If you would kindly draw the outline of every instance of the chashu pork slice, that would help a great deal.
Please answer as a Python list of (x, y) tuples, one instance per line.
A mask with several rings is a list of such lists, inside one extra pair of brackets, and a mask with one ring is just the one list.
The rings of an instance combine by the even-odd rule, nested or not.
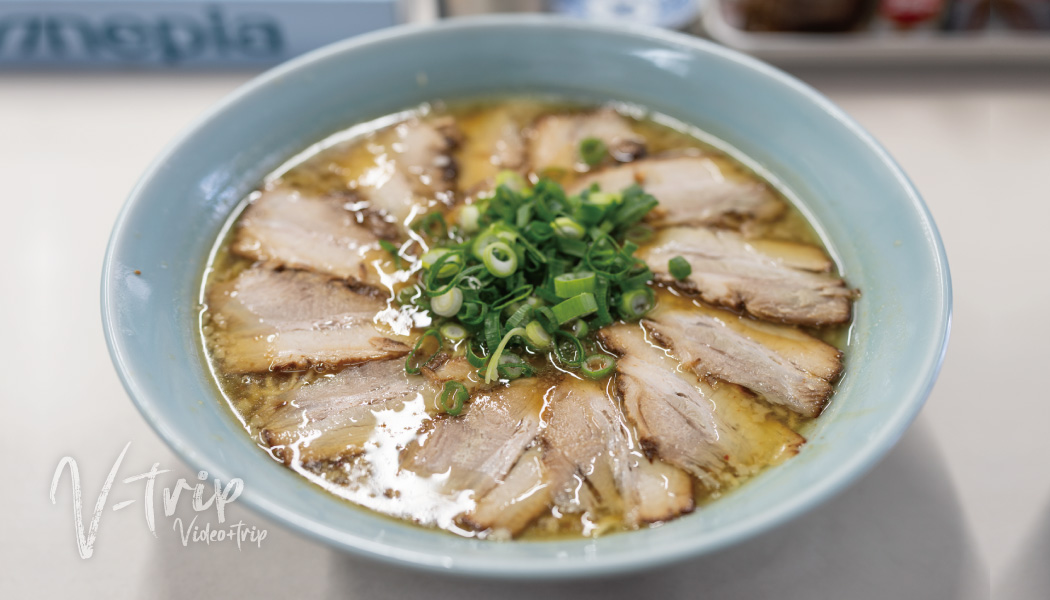
[[(637, 253), (655, 272), (657, 280), (697, 293), (708, 303), (746, 311), (757, 318), (777, 322), (815, 326), (845, 323), (850, 319), (851, 301), (855, 294), (842, 279), (830, 274), (831, 263), (819, 248), (803, 244), (763, 240), (748, 240), (736, 232), (703, 228), (674, 227), (661, 231), (652, 243)], [(680, 255), (691, 265), (692, 273), (683, 281), (675, 280), (669, 273), (668, 261)]]
[(694, 508), (691, 480), (684, 472), (658, 460), (651, 460), (642, 453), (617, 405), (608, 397), (603, 388), (594, 382), (564, 378), (549, 396), (549, 422), (541, 437), (540, 443), (521, 458), (501, 484), (483, 496), (475, 508), (463, 521), (476, 529), (499, 531), (515, 535), (554, 504), (563, 512), (588, 512), (594, 520), (609, 511), (621, 514), (629, 526), (671, 519)]
[(365, 216), (350, 209), (346, 197), (324, 197), (314, 196), (286, 187), (265, 190), (248, 206), (240, 220), (231, 249), (237, 254), (254, 260), (263, 261), (269, 266), (302, 269), (360, 282), (378, 283), (377, 274), (369, 263), (379, 245), (380, 236), (374, 232)]
[(710, 159), (694, 156), (646, 159), (605, 169), (585, 176), (567, 189), (568, 194), (578, 193), (596, 184), (604, 192), (619, 192), (636, 183), (658, 200), (659, 205), (650, 212), (647, 218), (650, 223), (658, 227), (684, 225), (734, 224), (744, 220), (769, 221), (783, 213), (785, 206), (765, 185), (755, 182), (726, 179)]
[[(632, 526), (666, 520), (692, 510), (694, 506), (692, 487), (689, 477), (682, 471), (658, 460), (651, 460), (646, 457), (619, 407), (607, 394), (604, 387), (595, 382), (566, 378), (555, 391), (550, 401), (550, 419), (544, 437), (548, 450), (547, 461), (553, 467), (569, 470), (569, 486), (556, 491), (555, 499), (562, 508), (572, 510), (575, 503), (586, 509), (595, 502), (619, 507), (627, 524)], [(589, 501), (586, 495), (597, 496)]]
[(279, 395), (256, 413), (264, 442), (271, 447), (280, 449), (280, 455), (288, 464), (297, 461), (307, 464), (316, 461), (330, 461), (361, 452), (376, 424), (376, 411), (402, 411), (405, 402), (416, 400), (426, 387), (421, 377), (406, 374), (403, 361), (386, 359), (348, 367), (330, 377), (323, 378)]
[(746, 391), (737, 386), (723, 383), (714, 385), (677, 371), (678, 363), (647, 341), (643, 331), (638, 325), (618, 325), (602, 330), (600, 335), (606, 346), (618, 353), (616, 383), (627, 417), (636, 429), (640, 442), (647, 451), (692, 474), (712, 488), (719, 488), (739, 475), (751, 474), (796, 453), (804, 439), (784, 425), (763, 415), (761, 408), (750, 402)]
[(529, 149), (529, 157), (532, 170), (538, 172), (548, 169), (558, 169), (572, 171), (580, 161), (579, 153), (580, 143), (587, 138), (595, 138), (604, 142), (611, 156), (619, 162), (627, 162), (642, 156), (645, 151), (645, 139), (633, 130), (629, 120), (611, 108), (580, 113), (545, 115), (536, 120), (532, 128)]
[(439, 418), (431, 429), (406, 449), (401, 460), (401, 467), (424, 476), (446, 476), (445, 489), (450, 492), (472, 491), (476, 500), (498, 484), (511, 469), (534, 440), (540, 430), (540, 415), (547, 386), (534, 378), (516, 380), (507, 386), (475, 394), (460, 416)]
[(519, 171), (524, 168), (526, 160), (525, 140), (523, 135), (524, 107), (514, 102), (508, 102), (495, 107), (482, 109), (471, 115), (460, 118), (459, 125), (463, 133), (463, 140), (457, 151), (459, 170), (458, 182), (460, 189), (467, 191), (478, 191), (493, 188), (497, 174), (503, 170)]
[(254, 266), (242, 272), (231, 280), (212, 284), (208, 297), (208, 305), (214, 327), (213, 342), (215, 353), (228, 371), (242, 373), (308, 367), (312, 365), (336, 366), (405, 356), (411, 349), (402, 342), (389, 337), (378, 329), (372, 320), (377, 312), (386, 307), (383, 300), (357, 292), (344, 282), (305, 271), (285, 270), (280, 271)]
[(454, 188), (457, 171), (452, 153), (459, 140), (458, 128), (450, 117), (430, 120), (412, 119), (379, 134), (376, 153), (380, 158), (375, 166), (367, 170), (354, 184), (354, 191), (362, 200), (362, 209), (377, 212), (399, 227), (407, 227), (417, 216), (426, 212), (431, 201), (438, 200), (447, 203)]
[(679, 307), (662, 306), (642, 320), (642, 324), (654, 340), (670, 350), (685, 365), (690, 366), (701, 378), (713, 377), (743, 386), (771, 401), (807, 417), (815, 417), (820, 414), (832, 392), (832, 383), (842, 371), (842, 353), (832, 346), (792, 327), (759, 322), (725, 311), (701, 306)]

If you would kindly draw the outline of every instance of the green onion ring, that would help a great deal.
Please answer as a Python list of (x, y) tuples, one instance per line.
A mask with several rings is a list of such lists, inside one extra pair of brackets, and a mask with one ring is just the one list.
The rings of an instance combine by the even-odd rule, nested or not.
[(615, 369), (616, 363), (615, 359), (609, 355), (601, 354), (595, 354), (587, 357), (582, 363), (579, 370), (587, 377), (591, 379), (601, 379), (608, 375)]
[(593, 293), (595, 289), (595, 285), (596, 281), (594, 272), (565, 273), (557, 276), (553, 279), (555, 294), (562, 298), (569, 298), (576, 295), (587, 292)]
[[(451, 416), (458, 416), (462, 412), (465, 401), (469, 398), (469, 392), (464, 384), (458, 381), (447, 381), (444, 385), (441, 393), (438, 398), (438, 406), (442, 411)], [(451, 404), (448, 402), (451, 398)]]
[[(422, 367), (426, 366), (442, 349), (443, 345), (441, 335), (437, 329), (429, 329), (423, 333), (421, 337), (416, 342), (414, 346), (408, 355), (405, 362), (405, 369), (407, 374), (416, 374), (420, 373)], [(432, 337), (438, 342), (438, 348), (426, 360), (419, 364), (413, 365), (413, 361), (418, 362), (416, 354), (419, 351), (427, 337)]]
[[(560, 363), (565, 366), (573, 368), (579, 368), (583, 361), (584, 357), (584, 351), (582, 343), (576, 337), (569, 333), (562, 330), (556, 330), (553, 334), (554, 339), (553, 352), (555, 359)], [(572, 344), (575, 352), (575, 357), (571, 361), (563, 354), (559, 338), (564, 338)]]
[(523, 336), (527, 333), (524, 327), (517, 327), (507, 332), (489, 359), (484, 382), (489, 383), (495, 378), (500, 357), (512, 337), (519, 336)]
[(468, 361), (474, 368), (483, 368), (487, 362), (487, 357), (483, 351), (479, 352), (475, 352), (475, 348), (478, 347), (476, 340), (472, 340), (467, 346), (466, 351), (466, 357)]
[(496, 241), (486, 246), (482, 252), (482, 261), (486, 269), (494, 276), (502, 278), (510, 276), (517, 270), (518, 262), (517, 255), (511, 247), (504, 241)]

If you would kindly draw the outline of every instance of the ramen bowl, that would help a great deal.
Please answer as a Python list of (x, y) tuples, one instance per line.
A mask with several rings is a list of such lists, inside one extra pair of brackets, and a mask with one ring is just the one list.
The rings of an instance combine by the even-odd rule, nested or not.
[[(436, 26), (396, 28), (338, 43), (293, 60), (254, 79), (205, 115), (155, 161), (131, 194), (114, 227), (104, 263), (101, 294), (103, 324), (112, 359), (130, 397), (154, 429), (186, 463), (223, 480), (239, 477), (246, 484), (240, 501), (279, 523), (338, 549), (401, 565), (478, 577), (564, 578), (623, 573), (712, 552), (762, 533), (826, 501), (865, 472), (892, 447), (916, 416), (932, 387), (946, 347), (951, 311), (950, 279), (943, 247), (926, 207), (902, 171), (872, 137), (821, 95), (786, 74), (735, 52), (687, 36), (643, 28), (603, 26), (553, 18), (516, 16), (445, 22)], [(595, 538), (499, 542), (465, 538), (396, 521), (346, 503), (279, 464), (254, 443), (217, 392), (199, 336), (199, 290), (209, 251), (237, 203), (276, 167), (333, 132), (419, 103), (510, 94), (545, 94), (596, 102), (616, 101), (639, 105), (702, 129), (786, 194), (814, 225), (850, 284), (862, 290), (849, 333), (845, 373), (829, 408), (806, 432), (808, 442), (799, 456), (766, 471), (731, 493), (663, 526)]]

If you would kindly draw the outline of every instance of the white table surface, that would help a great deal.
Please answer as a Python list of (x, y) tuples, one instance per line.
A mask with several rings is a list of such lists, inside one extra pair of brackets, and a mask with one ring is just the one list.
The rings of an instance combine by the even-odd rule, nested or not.
[[(124, 445), (131, 442), (120, 476), (147, 470), (154, 462), (172, 471), (161, 484), (195, 477), (151, 431), (124, 394), (110, 363), (101, 330), (97, 297), (101, 260), (112, 222), (134, 181), (160, 149), (207, 107), (248, 78), (251, 74), (0, 74), (0, 259), (3, 269), (0, 360), (7, 370), (1, 407), (13, 420), (4, 431), (0, 507), (0, 597), (213, 597), (488, 598), (628, 598), (987, 599), (990, 584), (1005, 598), (1050, 598), (1050, 400), (1038, 377), (1050, 369), (1045, 343), (1050, 338), (1047, 233), (1050, 228), (1050, 73), (1043, 71), (807, 71), (799, 73), (869, 128), (910, 174), (930, 206), (946, 242), (955, 288), (955, 325), (943, 372), (927, 406), (899, 446), (865, 478), (836, 499), (779, 530), (719, 554), (653, 573), (600, 582), (500, 585), (436, 578), (361, 561), (297, 536), (234, 503), (230, 515), (269, 531), (261, 547), (183, 545), (162, 516), (154, 538), (145, 526), (140, 500), (128, 509), (102, 515), (93, 557), (85, 561), (77, 555), (68, 478), (62, 481), (54, 506), (47, 495), (59, 459), (70, 455), (78, 461), (87, 521), (104, 478)], [(111, 504), (141, 493), (115, 489)]]

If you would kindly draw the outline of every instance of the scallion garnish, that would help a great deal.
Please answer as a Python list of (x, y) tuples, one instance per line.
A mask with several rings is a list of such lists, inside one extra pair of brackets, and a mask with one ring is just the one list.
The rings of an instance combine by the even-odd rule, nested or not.
[(495, 241), (485, 247), (482, 253), (482, 261), (489, 273), (497, 277), (508, 277), (516, 271), (518, 264), (517, 256), (512, 248), (506, 243), (502, 241)]
[(587, 316), (597, 310), (597, 304), (593, 294), (588, 292), (584, 292), (570, 298), (550, 308), (551, 309), (558, 323), (562, 325), (575, 319)]
[[(417, 374), (440, 349), (442, 340), (450, 340), (483, 377), (485, 382), (531, 376), (537, 363), (533, 355), (547, 352), (558, 367), (582, 371), (591, 353), (590, 373), (600, 373), (612, 359), (605, 356), (588, 335), (618, 319), (637, 320), (653, 307), (652, 271), (633, 254), (649, 228), (639, 223), (657, 202), (636, 184), (619, 192), (594, 188), (569, 196), (557, 182), (542, 178), (532, 186), (519, 173), (503, 172), (496, 177), (497, 189), (458, 209), (455, 228), (449, 231), (440, 213), (429, 213), (416, 222), (416, 228), (427, 237), (429, 250), (420, 257), (419, 281), (397, 296), (401, 305), (413, 305), (449, 320), (420, 338), (406, 361), (406, 371)], [(608, 151), (599, 139), (585, 145), (594, 164), (603, 161)]]
[(391, 242), (387, 240), (380, 240), (379, 244), (381, 248), (389, 253), (394, 261), (396, 268), (400, 270), (402, 267), (402, 260), (399, 254), (399, 248)]
[(538, 321), (534, 320), (527, 324), (526, 329), (526, 341), (535, 348), (542, 350), (549, 348), (551, 344), (552, 340), (551, 336)]
[(457, 342), (465, 339), (468, 335), (467, 330), (462, 326), (456, 323), (446, 323), (438, 330), (443, 338), (453, 342)]
[(569, 324), (569, 331), (578, 338), (581, 338), (587, 335), (589, 331), (589, 327), (586, 321), (582, 319), (578, 319)]
[[(582, 364), (584, 357), (584, 349), (581, 341), (571, 334), (563, 330), (558, 330), (554, 332), (554, 340), (553, 351), (554, 357), (561, 365), (573, 368), (579, 368)], [(572, 355), (571, 357), (565, 353), (565, 342), (571, 347)]]
[(456, 381), (447, 381), (444, 385), (441, 393), (438, 398), (438, 405), (441, 410), (451, 416), (456, 416), (461, 413), (465, 402), (469, 397), (469, 392), (463, 383)]
[(463, 233), (470, 234), (477, 232), (479, 228), (478, 224), (480, 216), (480, 211), (477, 205), (466, 205), (461, 208), (458, 215), (457, 223), (460, 229)]
[(513, 329), (508, 332), (499, 343), (492, 355), (489, 359), (489, 363), (486, 371), (485, 382), (489, 384), (495, 376), (501, 355), (512, 337), (519, 336), (523, 336), (527, 333), (525, 328), (518, 327)]
[(569, 217), (558, 217), (550, 224), (556, 234), (566, 238), (575, 239), (582, 239), (586, 233), (584, 227)]
[(601, 163), (607, 153), (607, 146), (601, 139), (593, 137), (583, 139), (580, 143), (579, 150), (580, 157), (583, 162), (589, 166), (593, 167)]
[(554, 278), (554, 290), (556, 295), (561, 298), (568, 298), (583, 293), (593, 293), (595, 289), (596, 279), (594, 273), (588, 272), (581, 272), (577, 273), (568, 273), (560, 275)]
[(618, 306), (622, 318), (629, 321), (639, 319), (652, 308), (654, 301), (654, 296), (652, 291), (649, 287), (644, 287), (628, 291), (621, 296)]
[[(420, 373), (422, 367), (426, 366), (441, 350), (443, 345), (441, 336), (437, 329), (429, 329), (418, 339), (406, 359), (406, 372), (410, 374), (416, 374)], [(433, 352), (426, 356), (426, 360), (421, 360), (418, 354), (423, 348), (425, 341), (429, 338), (433, 338), (436, 342), (437, 347)]]
[(469, 342), (466, 351), (466, 357), (469, 363), (476, 368), (482, 368), (486, 365), (487, 357), (483, 352), (475, 351), (476, 345), (473, 340)]
[(464, 297), (463, 291), (459, 287), (454, 287), (443, 294), (436, 296), (431, 299), (431, 309), (435, 314), (445, 317), (451, 317), (457, 314), (462, 306)]
[(681, 256), (676, 256), (669, 260), (668, 265), (669, 272), (676, 280), (684, 280), (691, 274), (692, 270), (691, 264), (686, 259)]
[(615, 359), (608, 355), (602, 354), (596, 354), (587, 357), (583, 362), (580, 368), (581, 373), (592, 379), (600, 379), (610, 374), (614, 369), (616, 364)]

